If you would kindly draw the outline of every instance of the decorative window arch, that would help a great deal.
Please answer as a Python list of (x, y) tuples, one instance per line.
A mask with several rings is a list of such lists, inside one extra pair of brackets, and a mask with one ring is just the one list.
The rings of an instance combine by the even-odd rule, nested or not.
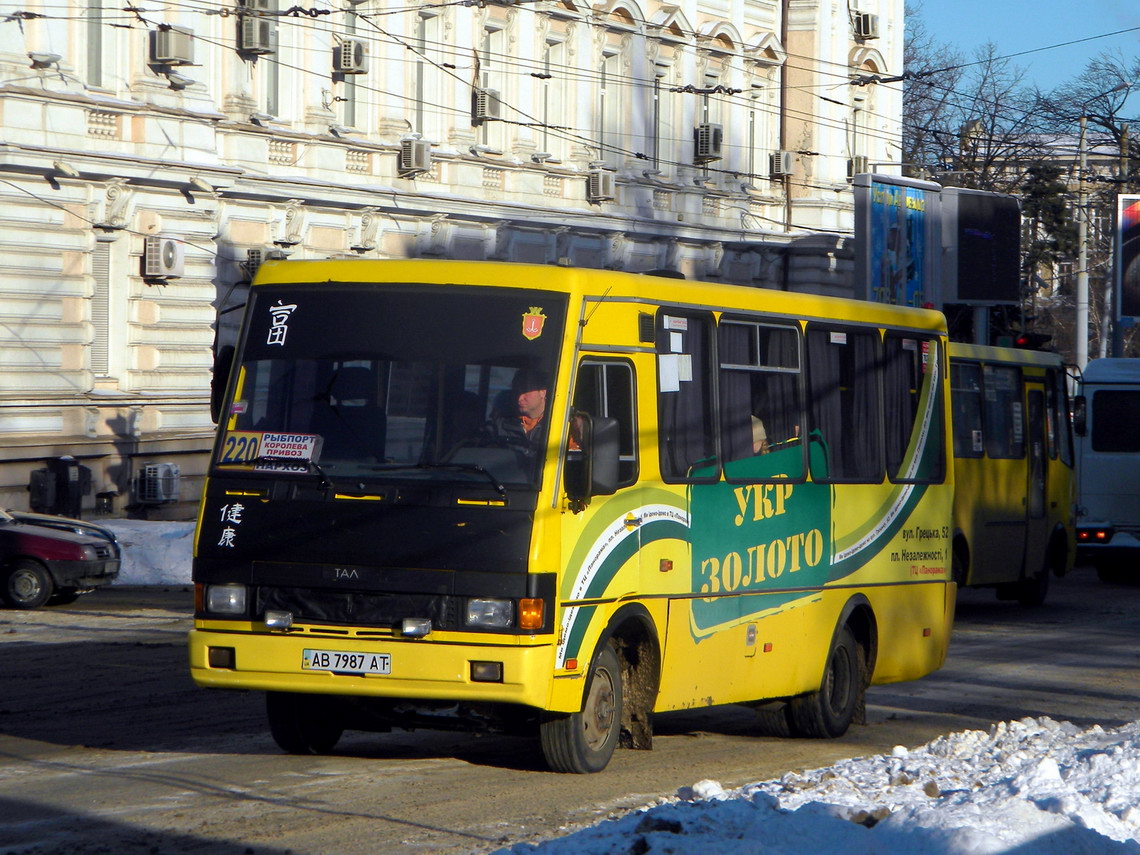
[(787, 54), (777, 35), (771, 32), (760, 32), (749, 41), (743, 44), (743, 53), (757, 64), (766, 67), (775, 67), (783, 65), (787, 59)]

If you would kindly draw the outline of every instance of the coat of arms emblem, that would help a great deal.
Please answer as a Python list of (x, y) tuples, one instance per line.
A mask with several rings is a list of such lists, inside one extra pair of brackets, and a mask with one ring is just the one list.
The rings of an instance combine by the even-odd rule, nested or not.
[(528, 311), (522, 315), (522, 333), (525, 338), (532, 341), (541, 335), (546, 318), (541, 307), (530, 307)]

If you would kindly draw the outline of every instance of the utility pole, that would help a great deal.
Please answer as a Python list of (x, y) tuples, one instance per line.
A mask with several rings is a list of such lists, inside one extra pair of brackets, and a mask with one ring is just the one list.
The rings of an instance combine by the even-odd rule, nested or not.
[(1080, 121), (1078, 176), (1078, 264), (1076, 282), (1076, 301), (1075, 340), (1074, 344), (1075, 360), (1079, 370), (1083, 372), (1088, 362), (1089, 322), (1088, 266), (1088, 225), (1086, 171), (1086, 133), (1087, 117), (1081, 114)]
[[(1114, 294), (1112, 317), (1113, 319), (1110, 356), (1121, 357), (1124, 351), (1123, 344), (1124, 331), (1120, 317), (1116, 310), (1116, 306), (1122, 306), (1123, 276), (1119, 268), (1122, 247), (1115, 244), (1120, 234), (1120, 228), (1118, 224), (1114, 236), (1114, 274), (1110, 280), (1120, 286), (1119, 293)], [(1120, 155), (1118, 165), (1119, 193), (1128, 193), (1129, 161), (1129, 123), (1124, 122), (1121, 129)]]

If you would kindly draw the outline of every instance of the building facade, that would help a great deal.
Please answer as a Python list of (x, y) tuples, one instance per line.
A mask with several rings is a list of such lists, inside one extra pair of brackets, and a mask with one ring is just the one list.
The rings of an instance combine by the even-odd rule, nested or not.
[[(850, 285), (851, 170), (891, 172), (899, 158), (901, 89), (874, 80), (902, 72), (902, 0), (862, 0), (859, 10), (812, 0), (686, 0), (682, 3), (470, 0), (392, 5), (375, 0), (290, 7), (268, 0), (119, 7), (104, 0), (29, 1), (0, 22), (0, 316), (7, 337), (0, 349), (0, 398), (3, 402), (0, 504), (21, 509), (37, 498), (28, 488), (46, 461), (69, 454), (91, 473), (83, 507), (120, 510), (196, 499), (212, 436), (208, 399), (215, 341), (233, 335), (249, 276), (268, 252), (294, 257), (449, 257), (648, 270), (769, 287), (842, 290)], [(176, 496), (138, 480), (161, 464), (182, 472)]]

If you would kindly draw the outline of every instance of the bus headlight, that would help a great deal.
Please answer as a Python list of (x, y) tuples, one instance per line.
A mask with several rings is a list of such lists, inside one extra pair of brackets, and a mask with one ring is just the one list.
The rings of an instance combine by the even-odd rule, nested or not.
[(222, 584), (220, 585), (207, 585), (205, 595), (205, 611), (211, 613), (233, 615), (244, 615), (247, 611), (247, 586), (234, 584)]
[(513, 626), (514, 616), (513, 601), (506, 599), (475, 598), (467, 601), (466, 625), (474, 627), (507, 628)]

